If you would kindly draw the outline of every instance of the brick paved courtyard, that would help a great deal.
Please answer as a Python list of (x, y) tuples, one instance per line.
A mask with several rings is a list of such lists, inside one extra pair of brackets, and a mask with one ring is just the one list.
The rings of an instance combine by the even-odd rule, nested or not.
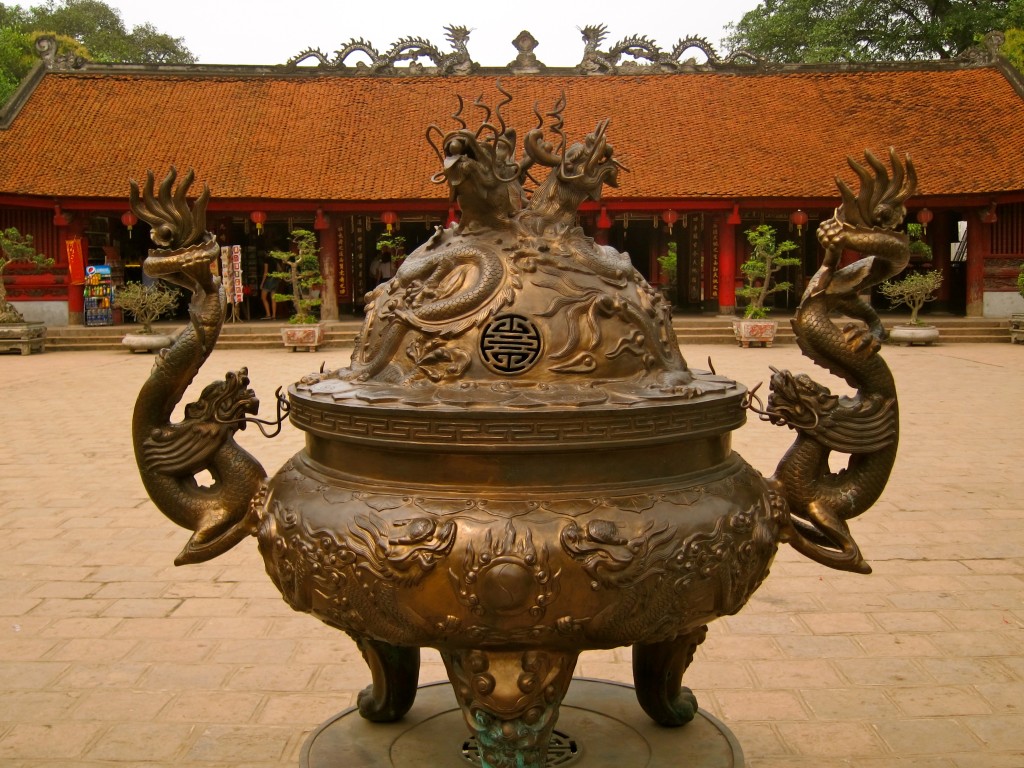
[[(267, 768), (297, 765), (303, 740), (319, 723), (351, 704), (370, 676), (349, 638), (289, 609), (271, 585), (253, 541), (207, 564), (175, 568), (171, 562), (188, 536), (159, 514), (145, 495), (132, 458), (129, 423), (135, 394), (148, 373), (152, 358), (117, 352), (0, 356), (0, 537), (0, 765), (9, 768), (128, 766), (147, 768)], [(903, 435), (893, 478), (878, 505), (850, 526), (875, 572), (868, 577), (829, 570), (782, 548), (768, 580), (741, 615), (716, 621), (686, 678), (704, 707), (725, 722), (740, 740), (750, 768), (1024, 768), (1024, 349), (1006, 343), (885, 350), (900, 389)], [(276, 389), (327, 362), (334, 367), (347, 363), (348, 349), (308, 354), (215, 351), (189, 395), (227, 370), (248, 365), (253, 385), (266, 404)], [(811, 370), (795, 348), (745, 350), (715, 346), (684, 349), (692, 366), (705, 368), (709, 352), (717, 370), (750, 386), (769, 377), (768, 365)], [(755, 420), (738, 433), (733, 444), (758, 470), (770, 475), (792, 435)], [(270, 442), (248, 429), (240, 439), (272, 472), (302, 445), (302, 433), (290, 428)], [(582, 654), (576, 675), (630, 681), (629, 649)], [(436, 653), (426, 651), (421, 682), (446, 678)]]

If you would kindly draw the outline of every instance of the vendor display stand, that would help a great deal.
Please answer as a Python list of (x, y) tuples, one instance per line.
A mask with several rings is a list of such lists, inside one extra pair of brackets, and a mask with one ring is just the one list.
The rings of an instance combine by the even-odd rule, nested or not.
[(113, 310), (114, 290), (111, 278), (111, 270), (109, 266), (87, 266), (84, 290), (84, 321), (86, 326), (104, 326), (113, 325)]
[(239, 321), (239, 307), (243, 305), (244, 298), (243, 272), (241, 263), (242, 257), (241, 246), (221, 246), (221, 264), (222, 284), (224, 288), (227, 303), (230, 309), (229, 319), (233, 322)]

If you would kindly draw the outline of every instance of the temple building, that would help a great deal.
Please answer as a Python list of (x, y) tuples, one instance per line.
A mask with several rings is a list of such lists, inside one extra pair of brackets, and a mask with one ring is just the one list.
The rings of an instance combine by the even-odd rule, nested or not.
[[(270, 250), (287, 248), (290, 230), (301, 227), (317, 232), (324, 275), (324, 317), (358, 312), (379, 271), (377, 242), (386, 231), (403, 237), (408, 252), (460, 215), (438, 176), (443, 161), (429, 140), (463, 123), (486, 133), (501, 122), (524, 134), (542, 122), (557, 148), (556, 122), (570, 145), (610, 117), (606, 134), (624, 168), (617, 185), (582, 206), (579, 224), (594, 238), (628, 252), (634, 264), (652, 283), (669, 287), (678, 313), (733, 313), (748, 246), (744, 232), (761, 223), (776, 224), (781, 239), (796, 240), (804, 264), (787, 276), (794, 288), (775, 297), (777, 309), (793, 308), (822, 255), (814, 230), (839, 204), (835, 176), (857, 188), (847, 157), (863, 162), (866, 149), (887, 163), (889, 148), (911, 157), (918, 176), (918, 194), (908, 201), (908, 222), (922, 223), (932, 255), (929, 265), (945, 274), (936, 308), (958, 315), (1001, 317), (1024, 309), (1015, 281), (1024, 258), (1024, 77), (998, 55), (998, 36), (963, 60), (855, 65), (766, 65), (742, 53), (723, 59), (703, 39), (682, 40), (669, 52), (640, 37), (603, 49), (604, 28), (587, 27), (581, 64), (571, 68), (546, 67), (532, 52), (538, 43), (525, 31), (514, 40), (515, 58), (505, 67), (480, 67), (468, 54), (466, 29), (449, 27), (450, 53), (418, 40), (404, 40), (383, 54), (356, 40), (331, 57), (311, 50), (280, 66), (98, 64), (45, 55), (0, 112), (0, 226), (30, 234), (56, 265), (42, 274), (10, 269), (3, 279), (25, 317), (55, 325), (83, 322), (82, 268), (108, 266), (115, 281), (142, 280), (140, 264), (150, 246), (147, 227), (128, 212), (129, 180), (162, 179), (170, 167), (196, 173), (193, 195), (208, 184), (212, 194), (206, 224), (225, 247), (239, 246), (244, 294), (255, 302)], [(675, 253), (675, 274), (666, 274), (663, 255)]]

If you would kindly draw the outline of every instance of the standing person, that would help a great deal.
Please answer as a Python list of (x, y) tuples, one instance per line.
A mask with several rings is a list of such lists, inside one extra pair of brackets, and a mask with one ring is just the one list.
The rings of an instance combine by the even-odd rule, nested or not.
[(379, 263), (376, 276), (376, 282), (378, 285), (389, 281), (393, 275), (392, 254), (392, 249), (389, 247), (384, 247), (381, 251)]
[(261, 298), (265, 313), (263, 319), (269, 319), (276, 318), (277, 310), (277, 303), (275, 296), (279, 283), (278, 279), (270, 274), (279, 270), (280, 266), (276, 260), (269, 258), (264, 262), (263, 275), (260, 285)]

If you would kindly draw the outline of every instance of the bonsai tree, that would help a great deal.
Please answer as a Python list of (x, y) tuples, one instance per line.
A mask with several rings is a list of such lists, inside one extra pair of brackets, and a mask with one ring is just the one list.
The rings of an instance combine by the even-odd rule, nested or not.
[(910, 260), (916, 263), (929, 263), (932, 261), (933, 251), (931, 247), (924, 239), (924, 230), (922, 224), (912, 223), (907, 223), (906, 230), (910, 240), (909, 244)]
[(677, 242), (671, 241), (667, 244), (666, 253), (657, 257), (661, 273), (664, 277), (668, 286), (673, 287), (677, 284)]
[(142, 324), (142, 334), (153, 334), (152, 322), (172, 312), (177, 306), (179, 298), (178, 292), (166, 285), (162, 281), (158, 281), (149, 286), (138, 282), (130, 282), (116, 291), (114, 305), (131, 314), (137, 322)]
[(388, 281), (395, 273), (406, 255), (404, 247), (406, 241), (405, 237), (391, 232), (384, 232), (378, 238), (375, 245), (376, 254), (370, 265), (370, 276), (375, 285)]
[(380, 234), (376, 242), (376, 249), (379, 255), (383, 256), (386, 253), (390, 254), (394, 268), (397, 269), (401, 261), (406, 255), (404, 250), (406, 241), (404, 236), (388, 232)]
[(29, 235), (23, 235), (14, 227), (0, 230), (0, 323), (19, 323), (24, 322), (23, 316), (6, 298), (6, 288), (3, 281), (3, 274), (9, 264), (16, 263), (24, 263), (33, 265), (38, 268), (50, 267), (53, 263), (52, 259), (36, 251), (33, 244), (33, 237)]
[(739, 267), (746, 278), (747, 284), (736, 291), (736, 295), (748, 299), (743, 317), (750, 319), (761, 319), (766, 317), (769, 309), (764, 306), (767, 299), (772, 294), (790, 289), (793, 284), (787, 281), (778, 282), (775, 277), (778, 272), (787, 267), (797, 266), (802, 262), (799, 257), (786, 255), (797, 248), (797, 244), (789, 239), (778, 244), (774, 228), (767, 224), (762, 224), (747, 231), (746, 236), (752, 248), (750, 258)]
[(894, 308), (906, 304), (911, 310), (910, 325), (922, 325), (918, 320), (918, 313), (925, 303), (935, 299), (935, 292), (942, 283), (942, 273), (936, 270), (926, 272), (912, 272), (902, 279), (894, 281), (887, 281), (879, 286), (881, 293), (890, 300), (891, 307)]
[(291, 238), (296, 247), (294, 251), (271, 251), (270, 255), (284, 266), (285, 270), (269, 273), (274, 277), (287, 282), (291, 289), (291, 294), (275, 293), (273, 298), (277, 301), (291, 301), (295, 309), (295, 313), (288, 322), (299, 324), (307, 324), (319, 322), (315, 310), (322, 302), (316, 292), (322, 283), (319, 260), (319, 250), (315, 233), (304, 229), (294, 229)]

